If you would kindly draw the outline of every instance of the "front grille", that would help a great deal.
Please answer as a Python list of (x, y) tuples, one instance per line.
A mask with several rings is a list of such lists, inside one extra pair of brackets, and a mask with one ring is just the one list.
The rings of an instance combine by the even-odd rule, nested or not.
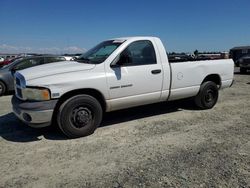
[(21, 82), (19, 78), (17, 76), (16, 79), (16, 83), (19, 87), (21, 84)]
[(16, 95), (19, 99), (23, 99), (23, 97), (22, 90), (26, 87), (26, 83), (24, 78), (21, 74), (17, 72), (16, 74), (15, 72), (15, 85)]

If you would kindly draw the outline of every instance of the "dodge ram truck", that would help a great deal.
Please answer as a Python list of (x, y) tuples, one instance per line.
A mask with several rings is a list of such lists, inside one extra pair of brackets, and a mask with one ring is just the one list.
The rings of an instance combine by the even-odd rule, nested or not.
[(15, 73), (15, 94), (12, 99), (13, 111), (18, 118), (27, 124), (33, 127), (41, 127), (48, 126), (55, 122), (66, 136), (73, 138), (85, 136), (93, 133), (97, 127), (101, 124), (103, 113), (137, 106), (166, 101), (171, 101), (186, 98), (193, 98), (196, 105), (201, 109), (211, 109), (216, 104), (218, 97), (218, 90), (229, 87), (233, 84), (234, 63), (231, 59), (217, 60), (192, 61), (173, 63), (169, 62), (167, 54), (163, 44), (159, 38), (153, 37), (129, 37), (112, 39), (102, 42), (73, 61), (67, 61), (48, 64), (26, 69)]

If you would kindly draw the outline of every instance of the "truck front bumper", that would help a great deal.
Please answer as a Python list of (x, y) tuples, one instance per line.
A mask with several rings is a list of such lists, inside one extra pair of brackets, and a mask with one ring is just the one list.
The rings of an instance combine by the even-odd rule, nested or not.
[(32, 127), (38, 128), (43, 127), (49, 126), (51, 123), (54, 109), (58, 100), (42, 101), (37, 102), (35, 101), (25, 101), (19, 100), (16, 96), (12, 96), (12, 106), (14, 114), (22, 121)]

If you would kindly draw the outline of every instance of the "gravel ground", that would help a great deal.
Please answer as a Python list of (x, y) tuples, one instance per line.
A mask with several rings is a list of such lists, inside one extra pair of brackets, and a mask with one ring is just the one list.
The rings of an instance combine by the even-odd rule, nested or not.
[(220, 91), (220, 97), (216, 106), (212, 110), (201, 111), (194, 109), (188, 100), (152, 105), (115, 112), (107, 114), (101, 127), (93, 134), (87, 137), (71, 140), (66, 139), (56, 128), (33, 129), (26, 126), (16, 119), (11, 110), (10, 102), (11, 96), (0, 97), (0, 187), (250, 187), (250, 74), (242, 75), (236, 73), (234, 87)]

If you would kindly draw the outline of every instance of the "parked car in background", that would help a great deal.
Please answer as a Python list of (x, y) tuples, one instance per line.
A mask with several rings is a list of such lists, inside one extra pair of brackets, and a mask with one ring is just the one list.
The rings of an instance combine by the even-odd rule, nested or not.
[(72, 59), (75, 57), (69, 56), (62, 56), (68, 61), (74, 60)]
[(249, 71), (250, 67), (250, 54), (246, 55), (240, 58), (237, 62), (237, 64), (238, 64), (240, 68), (240, 72), (242, 73), (246, 73), (248, 69)]
[(14, 85), (13, 74), (17, 71), (25, 69), (31, 67), (49, 63), (62, 61), (66, 61), (66, 59), (64, 57), (60, 56), (31, 56), (33, 57), (28, 57), (20, 58), (8, 65), (6, 65), (0, 69), (0, 96), (8, 92), (10, 92), (14, 90)]
[(9, 58), (1, 62), (0, 63), (0, 68), (13, 62), (18, 59), (23, 58), (21, 57), (17, 57), (15, 58)]
[(3, 62), (4, 60), (4, 58), (2, 57), (0, 57), (0, 62)]

